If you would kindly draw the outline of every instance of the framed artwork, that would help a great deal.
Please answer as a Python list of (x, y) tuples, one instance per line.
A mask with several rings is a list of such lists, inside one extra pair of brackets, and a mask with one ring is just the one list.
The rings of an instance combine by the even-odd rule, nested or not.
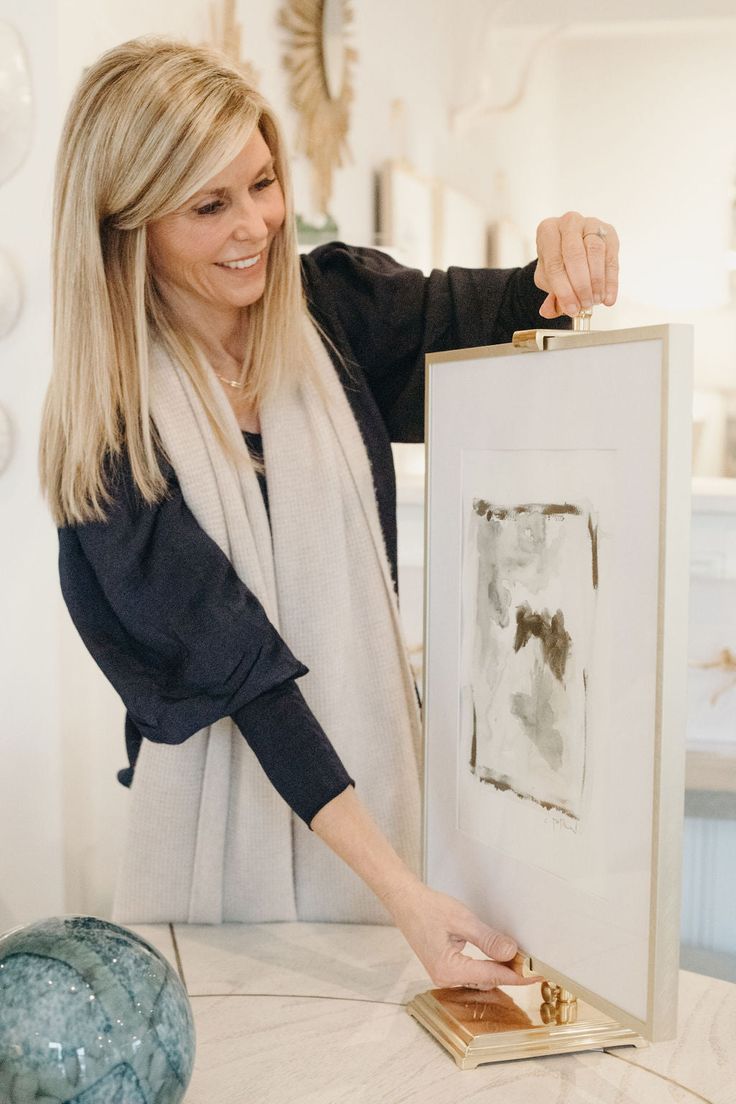
[(387, 162), (378, 175), (377, 186), (377, 236), (379, 248), (387, 248), (401, 264), (420, 269), (428, 275), (436, 264), (434, 259), (436, 234), (435, 217), (434, 181), (419, 174), (402, 162)]
[(535, 254), (535, 248), (528, 240), (520, 228), (511, 219), (501, 218), (491, 225), (488, 232), (488, 262), (489, 267), (501, 268), (520, 267), (528, 264)]
[(679, 902), (686, 704), (692, 347), (689, 326), (661, 326), (594, 334), (558, 334), (547, 339), (544, 351), (525, 352), (511, 345), (430, 355), (427, 359), (427, 471), (425, 609), (425, 769), (424, 874), (429, 885), (460, 898), (489, 924), (514, 936), (536, 971), (650, 1041), (674, 1037), (679, 953)]
[(434, 192), (435, 210), (434, 224), (435, 230), (435, 266), (445, 271), (451, 264), (474, 269), (488, 266), (488, 230), (486, 214), (482, 206), (458, 190), (438, 181)]
[(724, 397), (725, 413), (724, 436), (724, 449), (723, 476), (729, 478), (736, 478), (736, 391), (726, 393)]

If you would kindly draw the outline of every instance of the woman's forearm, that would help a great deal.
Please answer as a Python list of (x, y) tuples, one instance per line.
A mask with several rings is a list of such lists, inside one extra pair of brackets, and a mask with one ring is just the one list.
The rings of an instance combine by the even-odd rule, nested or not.
[[(435, 985), (440, 987), (465, 986), (486, 989), (499, 985), (530, 984), (533, 979), (522, 978), (509, 961), (517, 952), (516, 942), (478, 919), (462, 902), (427, 887), (402, 861), (360, 800), (352, 786), (348, 787), (322, 807), (310, 822), (310, 826), (362, 879), (382, 902)], [(471, 942), (488, 956), (488, 960), (478, 961), (462, 953), (466, 942)]]
[(422, 883), (397, 854), (363, 804), (352, 786), (348, 786), (344, 791), (324, 805), (310, 822), (310, 827), (335, 853), (349, 865), (391, 912), (393, 902), (401, 899), (402, 894)]

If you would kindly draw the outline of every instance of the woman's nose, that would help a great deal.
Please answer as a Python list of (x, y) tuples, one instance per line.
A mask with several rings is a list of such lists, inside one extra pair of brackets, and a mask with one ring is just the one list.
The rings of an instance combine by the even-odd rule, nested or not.
[(233, 229), (233, 237), (239, 241), (245, 241), (262, 242), (268, 232), (263, 216), (252, 199), (248, 198), (236, 207), (236, 219)]

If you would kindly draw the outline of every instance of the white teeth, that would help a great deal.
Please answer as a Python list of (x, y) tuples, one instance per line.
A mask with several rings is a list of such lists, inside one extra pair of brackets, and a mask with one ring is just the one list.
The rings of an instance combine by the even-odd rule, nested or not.
[(233, 262), (216, 262), (220, 267), (224, 267), (232, 269), (245, 269), (254, 266), (260, 259), (260, 254), (255, 257)]

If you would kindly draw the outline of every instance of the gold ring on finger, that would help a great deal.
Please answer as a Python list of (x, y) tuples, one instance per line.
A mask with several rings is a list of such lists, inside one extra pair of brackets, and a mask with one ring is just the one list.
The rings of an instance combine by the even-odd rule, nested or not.
[(603, 240), (606, 238), (608, 232), (606, 228), (601, 225), (599, 225), (594, 231), (590, 231), (584, 234), (583, 235), (583, 239), (588, 236), (597, 236)]

